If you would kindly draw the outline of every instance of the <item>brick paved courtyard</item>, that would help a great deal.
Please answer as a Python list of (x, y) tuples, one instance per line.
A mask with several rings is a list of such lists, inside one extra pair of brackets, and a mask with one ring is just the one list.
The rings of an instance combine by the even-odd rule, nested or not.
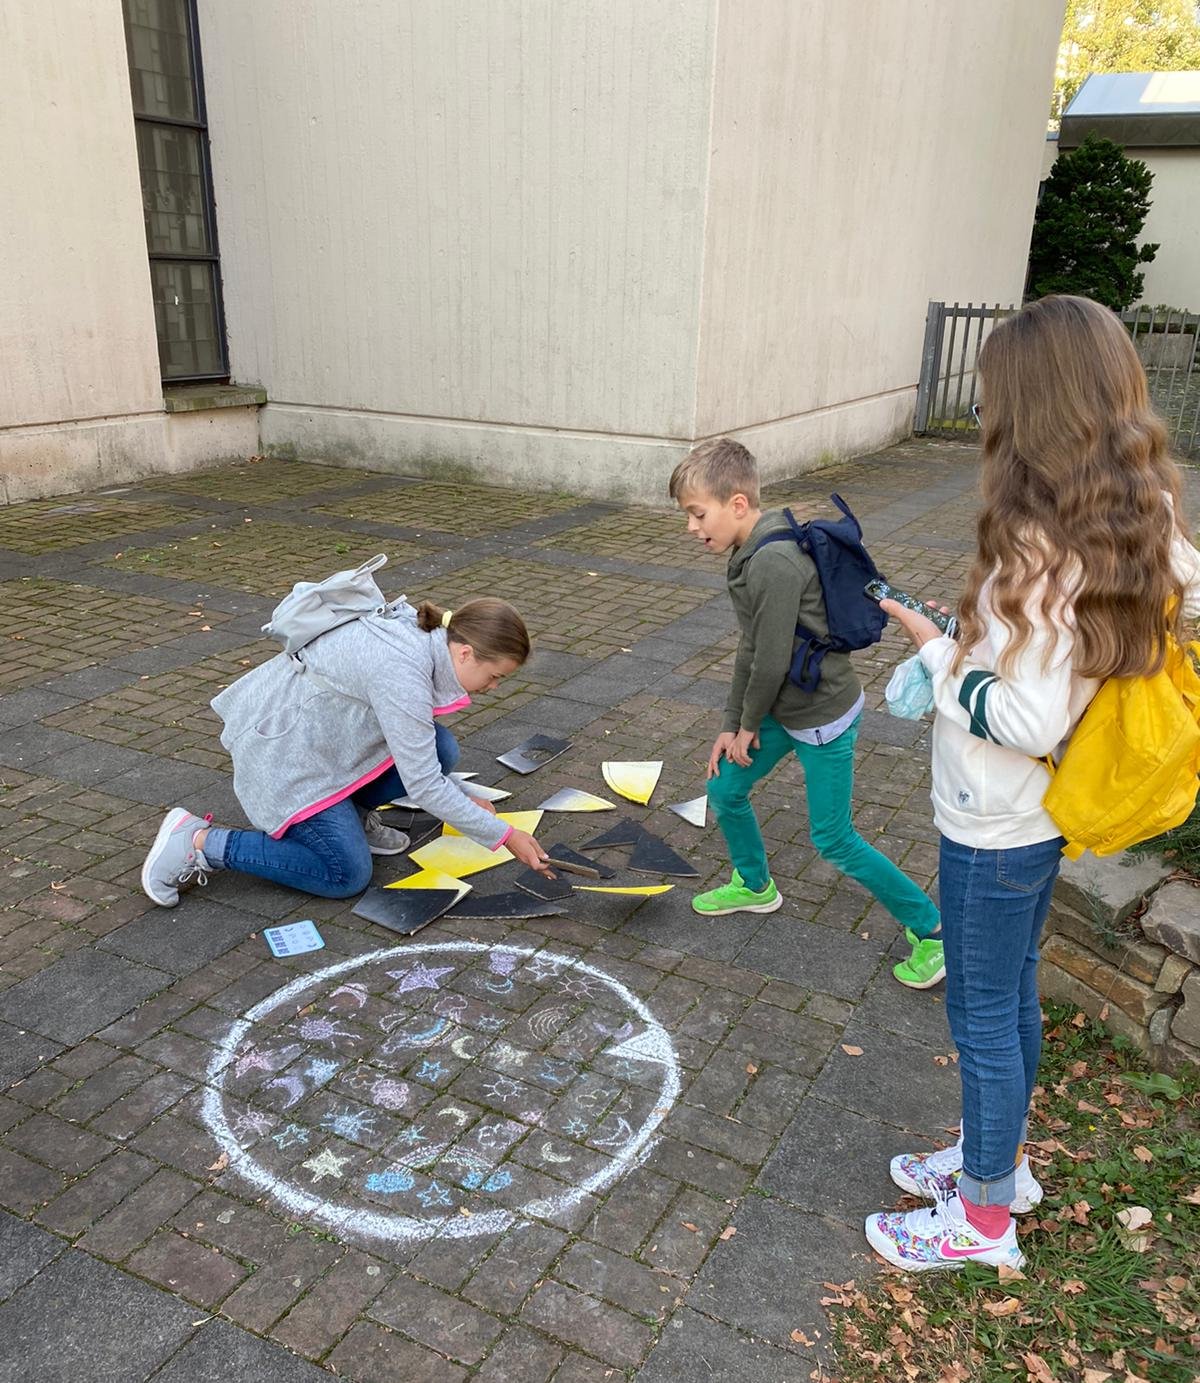
[[(888, 915), (813, 855), (797, 765), (781, 768), (756, 797), (786, 906), (774, 915), (698, 920), (688, 900), (726, 870), (717, 830), (686, 825), (665, 806), (699, 794), (735, 645), (720, 559), (705, 558), (672, 516), (571, 499), (420, 482), (333, 468), (267, 462), (0, 510), (0, 1206), (0, 1371), (42, 1380), (316, 1380), (324, 1370), (364, 1382), (806, 1381), (827, 1357), (821, 1286), (872, 1272), (859, 1231), (863, 1213), (893, 1203), (887, 1157), (941, 1135), (958, 1111), (941, 997), (898, 988), (888, 972), (898, 938)], [(514, 793), (506, 807), (532, 808), (562, 785), (604, 793), (602, 759), (664, 759), (651, 808), (623, 808), (695, 863), (702, 877), (649, 900), (575, 894), (566, 915), (515, 924), (444, 919), (406, 942), (351, 915), (350, 908), (222, 872), (170, 912), (152, 907), (139, 890), (139, 865), (164, 807), (178, 803), (242, 825), (208, 700), (273, 649), (258, 629), (289, 585), (382, 552), (384, 591), (453, 604), (472, 594), (503, 593), (526, 613), (538, 650), (528, 666), (456, 720), (466, 768)], [(914, 442), (774, 489), (768, 502), (815, 502), (838, 488), (858, 511), (879, 564), (895, 583), (953, 600), (967, 568), (976, 473), (969, 448)], [(859, 744), (856, 817), (862, 831), (928, 889), (937, 851), (927, 798), (927, 728), (884, 715), (881, 691), (903, 646), (892, 632), (859, 661), (869, 700)], [(530, 778), (508, 773), (493, 758), (537, 730), (570, 736), (571, 751)], [(271, 959), (260, 929), (301, 918), (317, 922), (326, 949), (289, 960)], [(546, 814), (541, 839), (579, 844), (616, 817)], [(479, 893), (509, 888), (516, 864), (474, 878)], [(378, 863), (376, 883), (410, 871), (402, 858)]]

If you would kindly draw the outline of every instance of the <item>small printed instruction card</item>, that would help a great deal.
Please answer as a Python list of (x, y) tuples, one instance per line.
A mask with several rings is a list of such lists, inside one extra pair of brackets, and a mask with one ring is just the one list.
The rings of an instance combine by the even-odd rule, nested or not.
[(274, 956), (279, 957), (295, 955), (323, 948), (325, 944), (313, 921), (307, 920), (292, 924), (264, 929), (262, 934)]

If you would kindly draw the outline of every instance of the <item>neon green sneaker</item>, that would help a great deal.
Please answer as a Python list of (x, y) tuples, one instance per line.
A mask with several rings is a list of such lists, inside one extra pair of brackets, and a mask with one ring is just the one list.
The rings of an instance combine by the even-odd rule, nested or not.
[(782, 906), (783, 898), (770, 878), (763, 890), (757, 892), (745, 887), (738, 871), (734, 869), (730, 883), (695, 896), (692, 901), (692, 908), (696, 913), (706, 916), (719, 916), (739, 912), (770, 913)]
[(921, 939), (907, 927), (904, 933), (912, 948), (912, 953), (909, 958), (898, 963), (893, 968), (893, 975), (902, 985), (919, 990), (931, 988), (943, 980), (946, 973), (943, 941), (936, 937)]

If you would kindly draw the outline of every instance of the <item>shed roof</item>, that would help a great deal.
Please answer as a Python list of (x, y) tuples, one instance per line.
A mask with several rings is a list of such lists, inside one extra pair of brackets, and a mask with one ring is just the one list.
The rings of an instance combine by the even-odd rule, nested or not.
[(1200, 146), (1200, 71), (1098, 74), (1089, 75), (1062, 117), (1059, 141), (1061, 149), (1075, 149), (1092, 132), (1128, 148)]

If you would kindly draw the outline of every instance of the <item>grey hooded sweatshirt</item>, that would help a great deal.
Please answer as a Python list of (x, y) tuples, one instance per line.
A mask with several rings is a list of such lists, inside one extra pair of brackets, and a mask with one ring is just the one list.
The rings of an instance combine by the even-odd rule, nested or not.
[(417, 626), (415, 609), (402, 598), (379, 613), (356, 619), (318, 637), (302, 650), (303, 666), (283, 652), (235, 681), (210, 703), (225, 724), (220, 739), (233, 758), (235, 793), (253, 825), (273, 836), (341, 800), (395, 764), (407, 792), (422, 808), (481, 844), (494, 848), (507, 836), (510, 827), (476, 803), (440, 770), (435, 743), (433, 708), (450, 706), (466, 695), (454, 671), (445, 630), (426, 633)]

